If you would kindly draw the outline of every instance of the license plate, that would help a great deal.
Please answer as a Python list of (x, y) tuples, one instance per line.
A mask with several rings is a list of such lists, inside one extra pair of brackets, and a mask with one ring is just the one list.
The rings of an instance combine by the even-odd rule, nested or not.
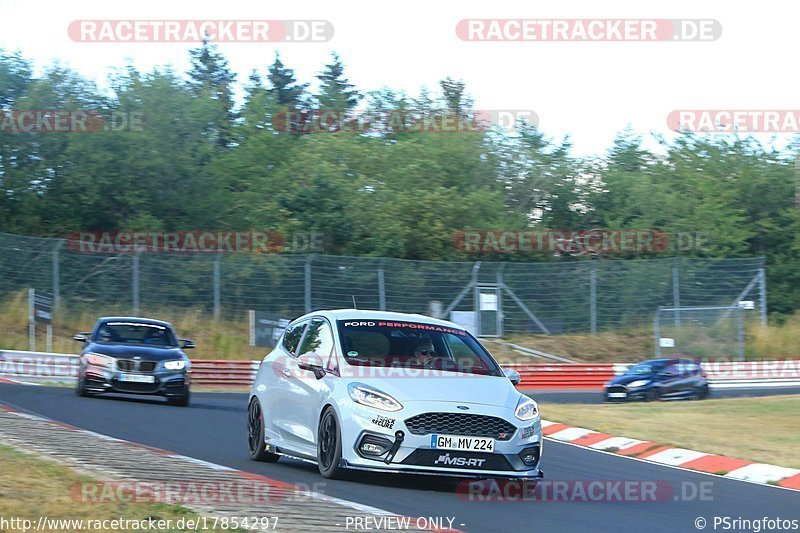
[(610, 392), (612, 393), (608, 393), (608, 397), (611, 398), (626, 398), (628, 393), (624, 392)]
[(486, 452), (493, 452), (494, 448), (495, 440), (490, 438), (476, 437), (470, 437), (454, 435), (439, 435), (435, 434), (431, 436), (431, 449), (441, 449), (467, 451)]
[(119, 381), (124, 382), (149, 383), (154, 383), (155, 379), (154, 376), (149, 375), (127, 374), (119, 374)]

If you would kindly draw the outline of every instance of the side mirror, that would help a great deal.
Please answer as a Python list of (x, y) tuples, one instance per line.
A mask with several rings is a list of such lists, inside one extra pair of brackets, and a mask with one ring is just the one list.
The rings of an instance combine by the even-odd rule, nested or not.
[(521, 380), (521, 376), (517, 370), (509, 368), (504, 368), (503, 373), (511, 382), (515, 386), (519, 384)]
[(188, 339), (180, 339), (180, 345), (182, 349), (194, 349), (196, 346), (194, 342), (192, 340)]
[(73, 340), (80, 342), (88, 342), (89, 338), (91, 334), (88, 332), (83, 332), (73, 335)]
[(309, 352), (298, 357), (298, 366), (300, 369), (313, 372), (316, 378), (320, 379), (325, 375), (325, 371), (323, 367), (323, 362), (321, 357), (315, 353)]

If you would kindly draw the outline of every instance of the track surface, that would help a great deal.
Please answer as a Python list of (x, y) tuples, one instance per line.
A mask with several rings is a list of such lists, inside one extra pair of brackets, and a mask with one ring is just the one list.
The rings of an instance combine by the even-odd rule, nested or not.
[[(587, 531), (696, 531), (695, 521), (699, 516), (707, 520), (706, 530), (713, 531), (713, 516), (758, 520), (762, 518), (800, 519), (800, 493), (689, 472), (582, 449), (562, 443), (547, 441), (544, 448), (543, 467), (548, 480), (652, 480), (672, 485), (675, 494), (690, 493), (701, 485), (711, 492), (712, 502), (691, 498), (681, 502), (672, 498), (657, 502), (474, 502), (456, 494), (457, 480), (416, 476), (361, 474), (352, 481), (327, 481), (319, 476), (314, 465), (283, 459), (277, 464), (254, 463), (248, 460), (246, 449), (246, 394), (196, 393), (189, 408), (171, 407), (157, 399), (111, 396), (96, 398), (79, 398), (68, 388), (0, 384), (0, 402), (73, 425), (115, 437), (125, 439), (313, 488), (329, 495), (381, 508), (407, 516), (455, 517), (454, 527), (468, 531)], [(746, 446), (747, 428), (743, 428), (742, 446)]]

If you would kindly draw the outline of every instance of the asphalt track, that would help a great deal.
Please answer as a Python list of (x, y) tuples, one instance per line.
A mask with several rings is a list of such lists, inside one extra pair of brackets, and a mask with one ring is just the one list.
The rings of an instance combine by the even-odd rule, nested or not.
[[(360, 474), (352, 481), (328, 481), (321, 478), (312, 464), (284, 459), (278, 464), (253, 463), (248, 458), (246, 448), (246, 394), (220, 393), (196, 393), (189, 408), (168, 406), (159, 398), (110, 396), (95, 398), (79, 398), (70, 388), (0, 384), (0, 403), (114, 437), (129, 440), (315, 489), (332, 496), (377, 507), (407, 516), (455, 517), (454, 527), (467, 531), (515, 532), (520, 531), (613, 531), (617, 532), (698, 531), (695, 525), (697, 518), (706, 519), (706, 531), (723, 531), (722, 525), (713, 526), (714, 517), (759, 520), (765, 518), (800, 521), (800, 493), (774, 487), (748, 483), (666, 467), (584, 449), (548, 440), (544, 445), (543, 466), (547, 480), (656, 481), (660, 487), (671, 487), (669, 494), (655, 502), (502, 501), (498, 502), (471, 501), (456, 491), (460, 481), (420, 476)], [(746, 448), (748, 428), (743, 426), (741, 445)], [(707, 497), (700, 498), (701, 489)]]

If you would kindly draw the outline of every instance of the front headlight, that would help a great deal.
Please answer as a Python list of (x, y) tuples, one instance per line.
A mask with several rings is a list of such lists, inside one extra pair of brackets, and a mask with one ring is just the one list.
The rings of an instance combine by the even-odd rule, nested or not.
[(350, 383), (348, 386), (349, 395), (354, 402), (381, 410), (392, 412), (401, 410), (403, 407), (398, 401), (389, 395), (379, 390), (367, 385), (359, 383)]
[(180, 370), (184, 369), (186, 365), (184, 360), (174, 360), (172, 361), (166, 361), (164, 364), (165, 369), (170, 370)]
[(644, 386), (650, 383), (650, 380), (636, 380), (631, 382), (626, 385), (630, 388), (636, 388)]
[(531, 420), (538, 416), (538, 405), (533, 399), (523, 396), (519, 400), (515, 412), (515, 416), (519, 419), (525, 421)]
[(90, 364), (103, 367), (112, 368), (114, 364), (115, 359), (107, 355), (92, 352), (88, 352), (90, 353), (85, 354), (86, 359)]

